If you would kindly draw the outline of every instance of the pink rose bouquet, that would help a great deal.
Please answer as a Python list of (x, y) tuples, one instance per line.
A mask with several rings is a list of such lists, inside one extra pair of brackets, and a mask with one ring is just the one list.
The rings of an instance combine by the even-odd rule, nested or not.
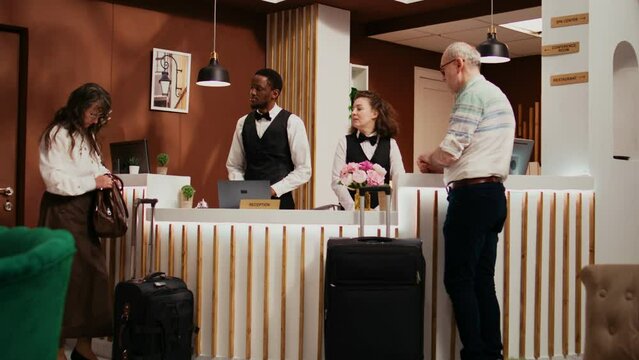
[(365, 186), (379, 186), (384, 184), (385, 176), (387, 172), (383, 167), (378, 164), (374, 164), (369, 161), (362, 161), (364, 162), (357, 163), (353, 162), (345, 164), (340, 173), (340, 179), (339, 183), (352, 190), (355, 190)]

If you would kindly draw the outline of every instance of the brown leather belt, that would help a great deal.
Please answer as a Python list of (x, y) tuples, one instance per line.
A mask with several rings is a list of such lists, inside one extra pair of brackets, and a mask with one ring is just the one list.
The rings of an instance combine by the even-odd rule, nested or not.
[(490, 177), (469, 178), (450, 182), (447, 187), (448, 191), (471, 185), (486, 183), (501, 183), (502, 181), (501, 177), (497, 176), (488, 176)]

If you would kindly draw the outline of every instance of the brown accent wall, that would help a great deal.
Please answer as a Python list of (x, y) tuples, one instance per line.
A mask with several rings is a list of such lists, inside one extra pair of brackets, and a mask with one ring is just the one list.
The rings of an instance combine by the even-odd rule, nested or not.
[[(394, 106), (398, 113), (400, 126), (400, 133), (397, 139), (398, 145), (402, 153), (405, 168), (407, 172), (415, 171), (412, 162), (414, 118), (414, 66), (433, 69), (439, 69), (441, 54), (433, 52), (374, 39), (366, 37), (360, 27), (352, 24), (351, 47), (351, 63), (369, 66), (369, 89), (377, 92)], [(517, 58), (506, 64), (482, 65), (482, 72), (488, 80), (498, 85), (507, 96), (516, 112), (517, 104), (522, 103), (527, 110), (529, 106), (534, 106), (534, 101), (540, 101), (541, 93), (541, 65), (540, 56)]]
[[(26, 27), (29, 32), (29, 67), (27, 109), (25, 224), (31, 226), (36, 224), (40, 198), (44, 188), (38, 169), (38, 138), (56, 110), (64, 104), (69, 93), (84, 82), (97, 82), (111, 92), (113, 100), (112, 122), (100, 133), (99, 140), (104, 150), (104, 163), (110, 168), (109, 142), (148, 138), (151, 167), (155, 169), (155, 157), (160, 151), (170, 154), (169, 173), (191, 176), (191, 182), (196, 189), (195, 200), (206, 199), (212, 207), (217, 205), (216, 181), (227, 176), (225, 164), (236, 120), (248, 111), (248, 86), (253, 73), (265, 65), (265, 16), (248, 14), (218, 6), (217, 49), (221, 64), (229, 70), (232, 86), (225, 88), (206, 88), (194, 86), (198, 70), (207, 64), (212, 44), (212, 16), (201, 16), (212, 11), (209, 2), (190, 2), (187, 13), (198, 16), (180, 16), (158, 11), (93, 0), (3, 0), (0, 4), (0, 23)], [(150, 110), (151, 50), (155, 47), (191, 53), (190, 105), (188, 114), (183, 114)]]

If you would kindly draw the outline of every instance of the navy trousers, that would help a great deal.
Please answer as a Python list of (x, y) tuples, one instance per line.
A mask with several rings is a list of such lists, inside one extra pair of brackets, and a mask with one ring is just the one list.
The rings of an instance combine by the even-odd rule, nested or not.
[(500, 310), (495, 291), (494, 275), (498, 237), (503, 227), (507, 212), (506, 205), (505, 190), (502, 183), (483, 183), (454, 189), (449, 192), (448, 199), (449, 204), (443, 230), (445, 241), (445, 257), (444, 284), (451, 299), (458, 329), (462, 344), (461, 360), (495, 360), (502, 359), (502, 346), (500, 326)]

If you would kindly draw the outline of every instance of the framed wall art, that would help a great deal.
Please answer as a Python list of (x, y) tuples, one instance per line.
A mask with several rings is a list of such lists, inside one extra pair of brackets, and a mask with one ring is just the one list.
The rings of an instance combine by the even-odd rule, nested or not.
[(151, 95), (150, 102), (151, 110), (155, 110), (175, 112), (188, 113), (189, 105), (191, 54), (175, 51), (156, 48), (153, 48), (152, 54), (151, 79)]

